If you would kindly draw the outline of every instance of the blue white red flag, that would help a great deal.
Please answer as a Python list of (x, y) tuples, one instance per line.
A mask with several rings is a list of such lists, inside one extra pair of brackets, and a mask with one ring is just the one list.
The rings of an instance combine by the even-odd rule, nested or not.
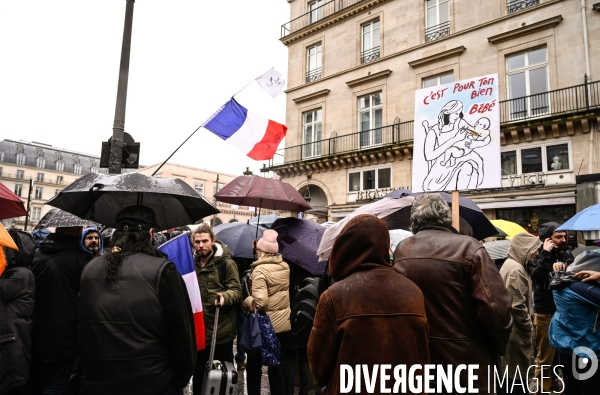
[(202, 303), (193, 257), (188, 234), (185, 233), (172, 239), (158, 247), (159, 250), (167, 254), (170, 260), (176, 265), (177, 269), (184, 279), (191, 304), (194, 319), (196, 336), (197, 350), (202, 350), (206, 347), (205, 340), (205, 330)]
[(287, 127), (274, 121), (263, 118), (254, 114), (239, 104), (236, 100), (232, 98), (211, 117), (202, 126), (209, 130), (221, 138), (234, 146), (251, 158), (257, 160), (264, 160), (271, 159), (274, 155), (280, 142), (286, 135)]

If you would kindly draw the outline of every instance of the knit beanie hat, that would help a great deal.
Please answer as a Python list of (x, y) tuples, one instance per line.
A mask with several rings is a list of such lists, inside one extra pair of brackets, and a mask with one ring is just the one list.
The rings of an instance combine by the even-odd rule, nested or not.
[(545, 239), (550, 238), (554, 232), (554, 231), (561, 225), (555, 222), (549, 222), (543, 224), (539, 226), (538, 235), (540, 240), (544, 243)]
[(272, 253), (277, 254), (279, 249), (277, 241), (278, 233), (274, 230), (268, 229), (264, 231), (262, 238), (258, 240), (257, 249), (267, 253)]

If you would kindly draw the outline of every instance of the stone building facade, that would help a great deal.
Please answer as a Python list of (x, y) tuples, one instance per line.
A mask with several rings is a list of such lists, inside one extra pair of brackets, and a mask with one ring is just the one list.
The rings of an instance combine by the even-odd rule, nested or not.
[[(42, 143), (5, 139), (0, 142), (0, 181), (24, 201), (27, 208), (30, 192), (30, 179), (32, 183), (31, 191), (30, 216), (27, 230), (32, 230), (38, 222), (52, 207), (44, 203), (82, 176), (91, 173), (106, 173), (107, 169), (99, 168), (100, 157), (55, 147)], [(25, 216), (14, 219), (16, 228), (24, 229)]]
[(494, 73), (499, 75), (501, 131), (502, 188), (470, 191), (460, 194), (472, 198), (491, 219), (500, 218), (518, 222), (536, 234), (538, 224), (551, 220), (562, 222), (576, 212), (577, 175), (599, 173), (600, 69), (600, 5), (593, 0), (401, 0), (290, 0), (290, 21), (282, 25), (280, 41), (288, 47), (288, 79), (286, 121), (288, 128), (285, 147), (270, 165), (270, 169), (304, 195), (308, 187), (314, 214), (322, 221), (337, 221), (362, 204), (380, 198), (393, 189), (411, 187), (414, 124), (415, 90)]

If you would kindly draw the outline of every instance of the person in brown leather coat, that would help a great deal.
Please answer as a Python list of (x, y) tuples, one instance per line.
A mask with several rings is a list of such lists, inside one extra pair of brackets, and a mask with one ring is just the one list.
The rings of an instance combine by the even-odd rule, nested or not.
[[(488, 365), (492, 373), (495, 365), (499, 372), (499, 359), (504, 353), (512, 327), (511, 306), (512, 300), (493, 261), (480, 242), (469, 236), (460, 235), (452, 226), (451, 210), (446, 202), (437, 194), (423, 194), (416, 198), (411, 210), (411, 230), (415, 235), (402, 241), (394, 251), (394, 268), (416, 284), (423, 292), (429, 326), (429, 346), (431, 363), (444, 365), (479, 364), (475, 372), (479, 379), (474, 382), (480, 393), (488, 393)], [(460, 384), (467, 385), (467, 373), (463, 371)]]
[[(308, 345), (308, 357), (313, 375), (321, 386), (327, 385), (325, 394), (340, 394), (340, 365), (350, 365), (353, 370), (356, 364), (367, 364), (370, 373), (376, 364), (390, 364), (393, 369), (395, 365), (405, 364), (409, 367), (414, 364), (429, 364), (427, 325), (423, 296), (416, 285), (393, 270), (389, 256), (389, 232), (384, 222), (372, 215), (359, 215), (348, 222), (334, 243), (329, 263), (331, 275), (335, 281), (320, 297)], [(368, 393), (363, 376), (360, 390), (353, 386), (351, 393)], [(395, 383), (392, 370), (386, 370), (391, 377), (386, 384), (390, 390)], [(378, 373), (374, 389), (379, 393), (381, 374)]]

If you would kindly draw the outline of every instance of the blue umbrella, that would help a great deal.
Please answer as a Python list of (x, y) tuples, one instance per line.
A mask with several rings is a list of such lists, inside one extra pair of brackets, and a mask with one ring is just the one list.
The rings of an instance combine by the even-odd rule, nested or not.
[(258, 227), (254, 224), (249, 224), (241, 222), (235, 222), (233, 223), (228, 223), (215, 226), (213, 229), (216, 237), (226, 245), (229, 250), (232, 257), (237, 258), (243, 258), (254, 259), (255, 257), (253, 253), (252, 243), (255, 238), (261, 238), (265, 229)]
[(282, 218), (274, 222), (271, 229), (277, 231), (278, 235), (277, 239), (279, 247), (279, 251), (286, 261), (293, 263), (305, 269), (314, 275), (323, 275), (328, 262), (326, 261), (318, 262), (317, 250), (326, 228), (309, 219), (300, 219), (291, 217), (289, 218)]
[(572, 217), (566, 222), (555, 230), (558, 231), (567, 231), (571, 230), (578, 231), (595, 231), (600, 230), (600, 204), (596, 204), (585, 209), (576, 214)]
[(255, 224), (259, 223), (259, 225), (263, 227), (270, 228), (273, 223), (278, 219), (283, 218), (283, 217), (276, 215), (264, 215), (266, 216), (254, 217), (249, 220), (250, 225), (251, 224)]
[[(459, 215), (470, 224), (473, 230), (473, 237), (479, 240), (499, 234), (497, 230), (479, 207), (470, 199), (463, 197), (459, 197)], [(405, 189), (398, 189), (386, 195), (385, 198), (399, 198), (405, 196), (409, 193), (412, 195), (417, 195)], [(452, 195), (444, 192), (439, 192), (440, 196), (451, 205), (452, 203)]]

